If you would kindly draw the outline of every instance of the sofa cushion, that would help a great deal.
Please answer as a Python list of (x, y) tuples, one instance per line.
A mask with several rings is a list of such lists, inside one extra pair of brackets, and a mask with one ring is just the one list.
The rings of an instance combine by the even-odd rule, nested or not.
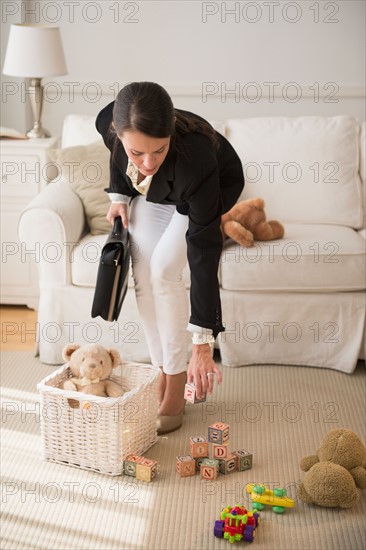
[[(72, 284), (76, 286), (95, 288), (97, 273), (101, 252), (107, 238), (107, 234), (94, 236), (88, 234), (80, 240), (80, 242), (73, 249), (71, 265), (71, 276)], [(190, 280), (190, 275), (188, 265), (186, 265), (183, 274), (183, 279), (187, 288), (189, 288)], [(133, 288), (134, 284), (132, 274), (132, 270), (130, 270), (130, 274), (128, 286)], [(109, 223), (109, 228), (111, 227)]]
[(74, 114), (70, 114), (65, 117), (62, 132), (62, 139), (61, 143), (63, 148), (76, 146), (77, 145), (86, 145), (98, 141), (102, 141), (102, 137), (96, 129), (95, 124), (96, 116)]
[(325, 225), (285, 224), (285, 239), (269, 242), (257, 242), (254, 247), (244, 248), (230, 240), (225, 243), (221, 264), (221, 285), (223, 289), (235, 291), (271, 291), (316, 292), (350, 291), (363, 290), (366, 286), (366, 257), (365, 242), (358, 232), (346, 227)]
[(106, 220), (106, 216), (110, 203), (108, 196), (104, 189), (109, 186), (109, 163), (110, 153), (102, 141), (97, 141), (91, 144), (50, 150), (49, 153), (50, 159), (55, 163), (59, 173), (62, 177), (74, 190), (80, 198), (83, 204), (89, 228), (92, 235), (104, 234), (109, 231), (110, 223)]
[(357, 228), (362, 226), (361, 184), (359, 174), (359, 143), (360, 125), (355, 119), (349, 116), (321, 117), (308, 116), (299, 118), (281, 117), (271, 117), (227, 120), (226, 135), (238, 153), (242, 161), (246, 180), (245, 188), (241, 198), (262, 197), (266, 202), (266, 208), (268, 216), (283, 222), (329, 224), (341, 225)]
[[(70, 114), (65, 117), (62, 132), (62, 139), (61, 143), (63, 148), (78, 145), (85, 145), (98, 140), (102, 141), (102, 137), (96, 129), (95, 124), (96, 116), (75, 114)], [(225, 123), (221, 121), (211, 120), (210, 123), (217, 131), (223, 134), (225, 133)]]
[[(101, 252), (107, 238), (107, 233), (94, 236), (88, 234), (82, 238), (78, 244), (73, 249), (71, 265), (71, 276), (72, 284), (76, 286), (87, 287), (94, 288), (96, 283), (98, 269)], [(133, 287), (133, 280), (130, 271), (129, 286)], [(108, 222), (109, 227), (108, 231), (110, 230), (111, 226)]]

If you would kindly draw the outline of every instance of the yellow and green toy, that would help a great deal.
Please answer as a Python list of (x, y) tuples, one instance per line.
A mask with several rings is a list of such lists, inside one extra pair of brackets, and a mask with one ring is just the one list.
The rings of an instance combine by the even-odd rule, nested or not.
[(253, 509), (261, 511), (267, 506), (272, 506), (273, 512), (280, 514), (284, 513), (286, 508), (293, 508), (295, 504), (294, 500), (288, 497), (284, 488), (274, 488), (273, 492), (269, 488), (262, 484), (248, 484), (246, 489), (249, 494), (252, 501), (252, 505)]

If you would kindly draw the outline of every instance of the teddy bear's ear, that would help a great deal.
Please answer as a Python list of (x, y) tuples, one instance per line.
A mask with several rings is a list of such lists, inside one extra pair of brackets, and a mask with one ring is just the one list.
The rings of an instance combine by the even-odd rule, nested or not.
[(265, 204), (264, 200), (262, 198), (258, 197), (254, 199), (252, 199), (252, 205), (260, 210), (264, 208)]
[(301, 469), (302, 470), (306, 472), (310, 470), (315, 464), (319, 462), (319, 459), (317, 455), (311, 455), (301, 459), (299, 465)]
[(62, 356), (65, 361), (69, 361), (70, 360), (71, 356), (76, 350), (80, 348), (80, 345), (76, 344), (69, 344), (63, 349)]
[(111, 350), (107, 350), (111, 358), (112, 362), (112, 367), (113, 369), (117, 367), (121, 364), (121, 357), (119, 353), (116, 349), (109, 349)]

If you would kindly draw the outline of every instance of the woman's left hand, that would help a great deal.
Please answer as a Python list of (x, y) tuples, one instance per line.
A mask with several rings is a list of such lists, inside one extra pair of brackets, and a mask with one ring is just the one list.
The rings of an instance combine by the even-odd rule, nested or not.
[(189, 383), (194, 382), (196, 389), (196, 395), (199, 400), (207, 395), (205, 394), (212, 395), (213, 389), (215, 374), (217, 375), (217, 383), (221, 385), (222, 379), (222, 375), (220, 370), (217, 366), (212, 357), (209, 344), (197, 345), (193, 344), (192, 349), (192, 355), (187, 372), (187, 382)]

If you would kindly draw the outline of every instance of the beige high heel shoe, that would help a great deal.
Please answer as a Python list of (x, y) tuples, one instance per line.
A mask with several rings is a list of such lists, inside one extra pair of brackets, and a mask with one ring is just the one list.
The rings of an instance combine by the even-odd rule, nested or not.
[(177, 415), (158, 415), (157, 420), (157, 431), (159, 435), (160, 435), (172, 432), (178, 429), (182, 426), (183, 422), (184, 409)]
[[(174, 431), (178, 429), (182, 426), (183, 420), (183, 416), (185, 413), (185, 405), (186, 403), (184, 399), (182, 409), (179, 414), (173, 415), (164, 415), (158, 414), (157, 419), (157, 431), (159, 435), (169, 433)], [(161, 368), (162, 372), (164, 370)]]

